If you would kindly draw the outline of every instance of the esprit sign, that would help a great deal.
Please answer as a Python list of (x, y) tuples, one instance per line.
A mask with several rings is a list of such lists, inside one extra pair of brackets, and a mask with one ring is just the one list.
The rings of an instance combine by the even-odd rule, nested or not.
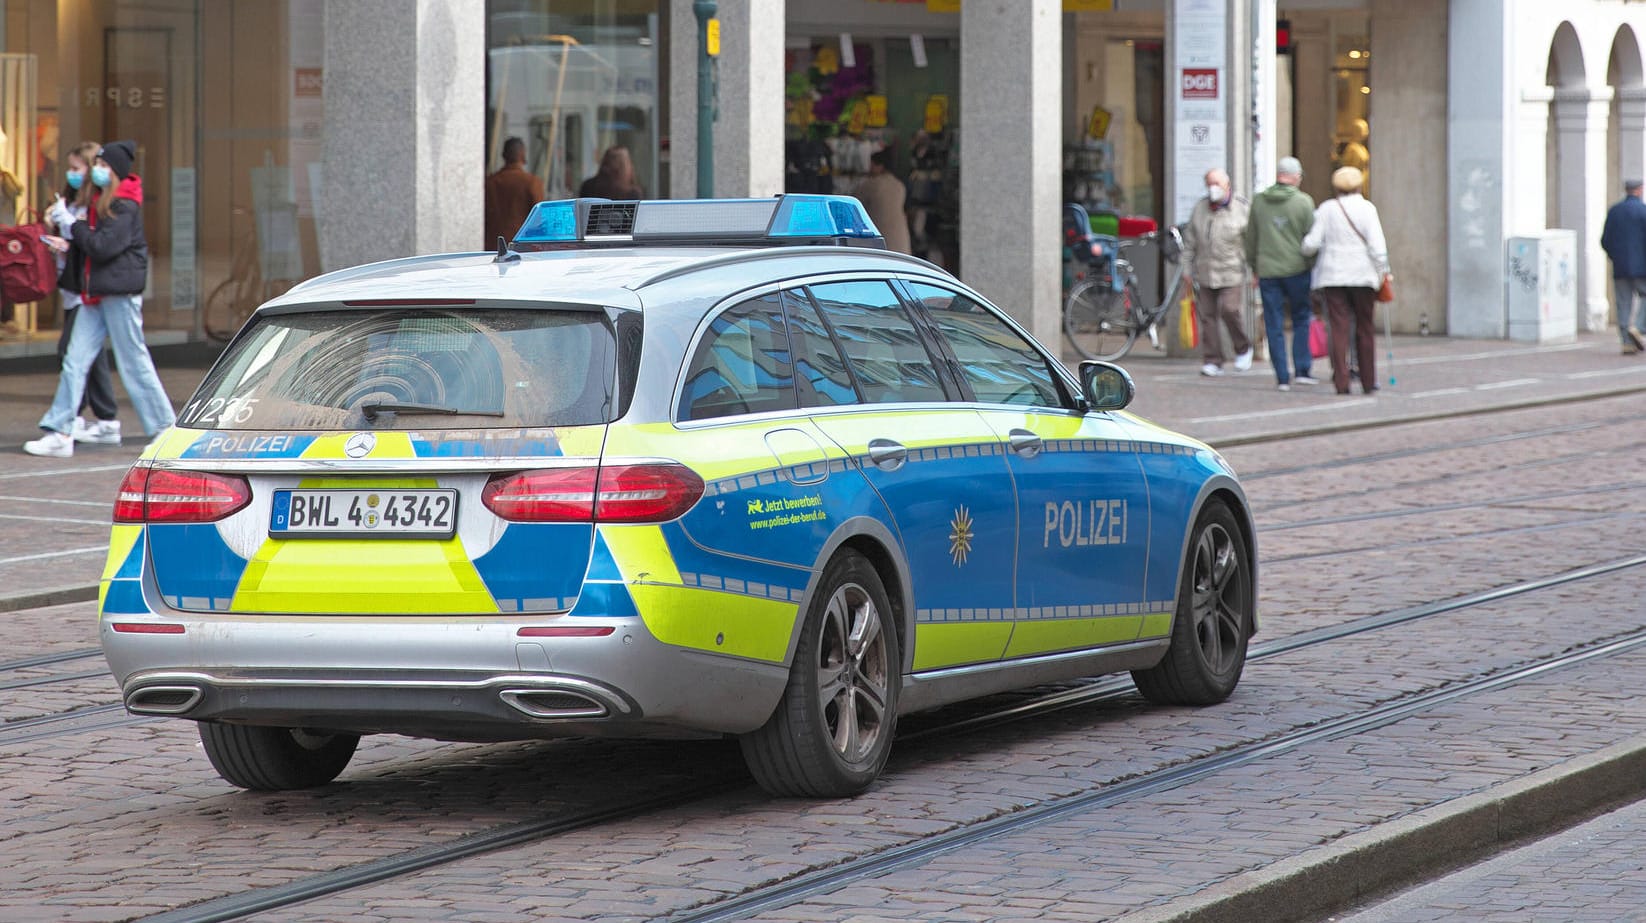
[(1181, 74), (1181, 93), (1183, 99), (1216, 100), (1219, 95), (1219, 71), (1215, 68), (1184, 68)]

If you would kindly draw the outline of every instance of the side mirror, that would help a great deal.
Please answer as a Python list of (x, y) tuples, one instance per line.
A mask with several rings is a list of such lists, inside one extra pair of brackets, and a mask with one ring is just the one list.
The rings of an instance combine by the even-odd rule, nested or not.
[(1127, 372), (1118, 366), (1108, 362), (1089, 360), (1080, 363), (1079, 370), (1083, 395), (1090, 409), (1094, 411), (1109, 411), (1125, 409), (1134, 398), (1136, 391), (1133, 381)]

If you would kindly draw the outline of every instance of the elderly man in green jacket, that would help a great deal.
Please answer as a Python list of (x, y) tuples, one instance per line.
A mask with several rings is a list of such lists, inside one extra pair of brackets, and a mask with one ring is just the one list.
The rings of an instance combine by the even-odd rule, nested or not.
[[(1313, 225), (1315, 205), (1311, 197), (1297, 188), (1302, 178), (1302, 164), (1293, 156), (1279, 159), (1275, 184), (1259, 194), (1252, 205), (1245, 235), (1245, 260), (1258, 276), (1268, 350), (1280, 391), (1289, 391), (1292, 384), (1309, 385), (1319, 383), (1311, 375), (1312, 357), (1309, 341), (1311, 317), (1309, 260), (1302, 254), (1300, 243)], [(1291, 355), (1296, 374), (1293, 378), (1287, 360), (1283, 308), (1289, 309), (1293, 336)]]
[(1195, 204), (1184, 235), (1183, 260), (1184, 273), (1195, 287), (1196, 301), (1200, 314), (1203, 357), (1202, 376), (1223, 375), (1222, 327), (1227, 327), (1237, 371), (1245, 371), (1251, 367), (1253, 351), (1242, 321), (1243, 295), (1248, 276), (1242, 253), (1242, 242), (1248, 219), (1248, 206), (1245, 200), (1232, 195), (1230, 179), (1225, 169), (1213, 168), (1205, 176), (1207, 195)]

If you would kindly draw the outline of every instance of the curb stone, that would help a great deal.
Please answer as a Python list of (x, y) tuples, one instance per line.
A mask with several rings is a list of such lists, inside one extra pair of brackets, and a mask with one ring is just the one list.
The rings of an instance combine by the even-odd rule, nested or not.
[(1242, 923), (1260, 919), (1277, 923), (1316, 919), (1427, 881), (1531, 839), (1547, 837), (1638, 798), (1646, 789), (1646, 734), (1528, 775), (1343, 837), (1331, 843), (1223, 881), (1190, 896), (1120, 917), (1117, 923)]
[(0, 596), (0, 612), (8, 612), (96, 600), (98, 595), (98, 584), (81, 584), (49, 588), (18, 594)]

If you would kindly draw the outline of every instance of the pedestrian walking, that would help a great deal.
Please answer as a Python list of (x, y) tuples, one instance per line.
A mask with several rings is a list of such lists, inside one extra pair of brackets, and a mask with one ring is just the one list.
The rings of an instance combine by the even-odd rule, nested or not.
[(504, 142), (501, 153), (504, 163), (498, 171), (486, 177), (484, 184), (484, 249), (494, 249), (498, 238), (512, 239), (534, 206), (546, 198), (543, 180), (525, 169), (526, 149), (524, 141), (518, 137), (510, 137)]
[[(96, 142), (83, 142), (67, 152), (65, 187), (46, 212), (46, 220), (61, 235), (47, 242), (56, 256), (62, 319), (56, 354), (62, 367), (81, 302), (76, 280), (83, 268), (80, 252), (69, 245), (73, 224), (86, 218), (94, 187), (87, 175), (101, 145)], [(107, 348), (100, 348), (87, 373), (81, 412), (90, 411), (93, 419), (89, 422), (81, 415), (74, 416), (71, 434), (76, 442), (119, 445), (122, 440)]]
[(1329, 344), (1334, 382), (1338, 394), (1350, 394), (1349, 356), (1351, 332), (1363, 392), (1370, 394), (1377, 390), (1373, 320), (1376, 295), (1389, 268), (1386, 242), (1376, 207), (1360, 194), (1364, 174), (1356, 167), (1342, 167), (1333, 172), (1331, 180), (1336, 196), (1316, 208), (1313, 225), (1302, 241), (1302, 254), (1315, 257), (1312, 281), (1327, 308), (1330, 328)]
[(96, 187), (85, 218), (71, 225), (71, 262), (80, 259), (77, 281), (81, 304), (68, 344), (53, 403), (39, 423), (44, 437), (25, 443), (24, 449), (32, 455), (71, 457), (74, 449), (72, 420), (82, 400), (87, 374), (106, 337), (113, 343), (118, 372), (147, 436), (152, 437), (174, 424), (176, 414), (154, 367), (142, 333), (142, 294), (147, 282), (148, 252), (142, 217), (143, 190), (140, 176), (133, 171), (137, 145), (131, 141), (117, 141), (104, 145), (97, 153), (87, 179)]
[(912, 253), (908, 218), (905, 209), (908, 190), (902, 180), (891, 172), (891, 150), (883, 149), (871, 154), (869, 174), (857, 187), (854, 194), (863, 204), (870, 218), (883, 236), (887, 250), (907, 254)]
[(638, 200), (644, 198), (644, 192), (637, 180), (629, 150), (623, 146), (615, 146), (606, 150), (602, 157), (597, 173), (584, 181), (579, 188), (579, 197), (594, 197), (618, 200)]
[(1207, 195), (1196, 203), (1189, 219), (1182, 255), (1185, 276), (1194, 288), (1200, 313), (1203, 356), (1202, 376), (1223, 375), (1222, 328), (1226, 328), (1235, 357), (1234, 366), (1240, 372), (1250, 368), (1254, 352), (1242, 321), (1243, 290), (1248, 278), (1244, 250), (1244, 239), (1249, 209), (1246, 200), (1232, 195), (1230, 178), (1225, 170), (1215, 167), (1205, 174)]
[(1643, 180), (1629, 179), (1624, 182), (1625, 196), (1608, 210), (1604, 223), (1600, 243), (1612, 263), (1618, 327), (1623, 355), (1637, 355), (1646, 349), (1646, 337), (1641, 332), (1646, 326), (1646, 202), (1642, 201)]
[[(1245, 259), (1258, 278), (1265, 332), (1278, 389), (1288, 392), (1292, 384), (1313, 385), (1309, 330), (1313, 315), (1310, 296), (1311, 280), (1309, 261), (1302, 253), (1301, 242), (1313, 225), (1315, 202), (1298, 188), (1304, 174), (1299, 159), (1289, 156), (1279, 159), (1275, 184), (1259, 194), (1251, 205), (1245, 238)], [(1292, 324), (1291, 362), (1289, 366), (1284, 327), (1288, 313)]]

